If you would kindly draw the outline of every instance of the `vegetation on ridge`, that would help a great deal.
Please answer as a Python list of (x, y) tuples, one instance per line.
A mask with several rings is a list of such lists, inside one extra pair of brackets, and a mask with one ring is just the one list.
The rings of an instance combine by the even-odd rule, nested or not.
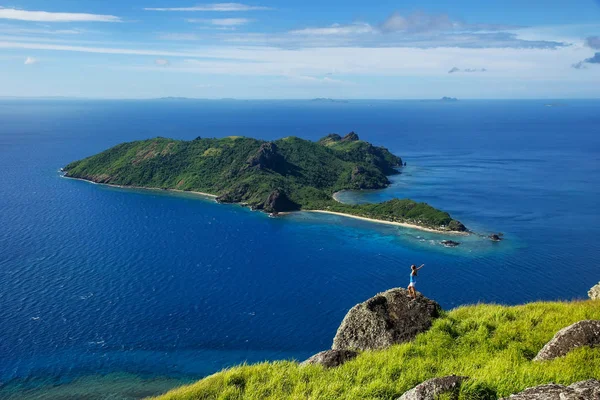
[(421, 334), (412, 342), (394, 346), (382, 351), (368, 351), (337, 368), (327, 369), (317, 365), (300, 366), (297, 362), (287, 361), (240, 366), (215, 374), (189, 386), (174, 390), (159, 398), (160, 400), (277, 399), (397, 399), (401, 394), (428, 379), (453, 374), (471, 377), (461, 388), (459, 398), (472, 400), (497, 399), (533, 386), (553, 382), (566, 385), (587, 379), (600, 377), (600, 348), (585, 347), (574, 350), (565, 357), (542, 363), (530, 361), (536, 354), (560, 329), (584, 319), (600, 319), (600, 301), (583, 301), (568, 303), (535, 303), (512, 307), (493, 305), (464, 306), (446, 313), (436, 321), (428, 332)]
[(398, 172), (396, 168), (402, 166), (402, 160), (385, 149), (360, 140), (357, 134), (353, 132), (344, 137), (334, 134), (326, 136), (317, 143), (295, 137), (289, 137), (271, 142), (267, 142), (245, 137), (229, 137), (221, 139), (198, 139), (187, 141), (158, 138), (121, 144), (99, 154), (67, 165), (64, 169), (67, 176), (107, 184), (203, 192), (217, 195), (220, 202), (241, 203), (270, 212), (305, 210), (327, 210), (389, 221), (410, 223), (436, 229), (462, 231), (467, 229), (448, 214), (423, 203), (397, 199), (380, 204), (344, 205), (332, 199), (333, 192), (349, 189), (380, 189), (390, 184), (387, 176)]

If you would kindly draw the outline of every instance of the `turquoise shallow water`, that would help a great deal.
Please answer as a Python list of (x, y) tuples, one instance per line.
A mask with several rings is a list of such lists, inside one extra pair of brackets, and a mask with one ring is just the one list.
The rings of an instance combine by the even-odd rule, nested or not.
[[(528, 301), (581, 298), (599, 278), (600, 144), (600, 101), (574, 101), (563, 107), (545, 107), (542, 101), (465, 101), (453, 104), (410, 102), (352, 102), (345, 104), (319, 104), (307, 102), (2, 101), (0, 109), (0, 398), (73, 398), (139, 397), (156, 393), (241, 362), (305, 357), (329, 347), (337, 327), (349, 308), (382, 290), (407, 284), (410, 263), (425, 263), (418, 288), (447, 308), (480, 301), (514, 304)], [(447, 236), (319, 214), (301, 213), (274, 219), (238, 206), (225, 206), (195, 195), (114, 188), (61, 178), (58, 169), (70, 161), (96, 153), (119, 142), (159, 136), (191, 139), (200, 136), (244, 135), (270, 139), (293, 135), (315, 140), (331, 132), (344, 133), (354, 129), (365, 139), (388, 148), (409, 162), (402, 174), (392, 177), (393, 185), (384, 191), (341, 194), (346, 202), (379, 201), (394, 197), (409, 197), (445, 209), (477, 233), (504, 232), (506, 240), (498, 245), (475, 235), (459, 239), (461, 246), (449, 250), (438, 243)]]

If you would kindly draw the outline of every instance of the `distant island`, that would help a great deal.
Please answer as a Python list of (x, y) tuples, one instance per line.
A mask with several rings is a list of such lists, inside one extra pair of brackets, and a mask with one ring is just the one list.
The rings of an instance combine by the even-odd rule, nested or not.
[(63, 170), (66, 177), (81, 179), (97, 183), (122, 186), (194, 192), (214, 196), (219, 203), (238, 203), (273, 214), (302, 210), (318, 211), (442, 232), (466, 232), (467, 228), (448, 214), (425, 204), (406, 199), (395, 199), (381, 203), (354, 205), (340, 203), (333, 198), (334, 193), (343, 190), (382, 189), (391, 184), (387, 176), (397, 174), (404, 161), (383, 147), (378, 147), (359, 139), (356, 133), (352, 132), (343, 137), (337, 134), (329, 134), (316, 143), (291, 136), (271, 142), (237, 136), (219, 139), (199, 138), (189, 141), (158, 138), (121, 144), (96, 155), (68, 164)]
[(329, 98), (317, 98), (310, 100), (313, 102), (333, 103), (347, 103), (350, 101), (346, 100), (341, 100)]
[(458, 100), (460, 99), (453, 97), (446, 97), (446, 96), (439, 99), (425, 99), (420, 101), (423, 102), (446, 102), (451, 103), (460, 101)]

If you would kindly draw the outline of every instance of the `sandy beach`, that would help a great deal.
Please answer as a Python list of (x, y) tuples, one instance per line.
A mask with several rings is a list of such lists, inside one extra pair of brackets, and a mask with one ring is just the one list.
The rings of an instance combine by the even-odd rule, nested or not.
[(356, 219), (376, 223), (398, 226), (406, 228), (415, 229), (434, 233), (443, 234), (449, 234), (463, 236), (469, 235), (469, 232), (462, 232), (450, 231), (438, 230), (417, 225), (408, 223), (395, 222), (375, 219), (348, 214), (337, 212), (321, 210), (306, 210), (306, 212), (321, 213), (334, 215)]
[(338, 197), (338, 195), (343, 191), (341, 191), (333, 193), (332, 198), (336, 201), (343, 204), (343, 203)]
[[(438, 230), (408, 223), (395, 222), (375, 219), (348, 214), (337, 212), (321, 210), (303, 210), (306, 212), (329, 214), (366, 221), (369, 222), (397, 226), (440, 234), (447, 234), (465, 236), (469, 234), (468, 232), (462, 232)], [(165, 191), (183, 193), (189, 193), (205, 197), (216, 198), (219, 196), (207, 193), (195, 191), (186, 191), (175, 189), (166, 189), (146, 187), (130, 186), (110, 184), (99, 183), (80, 178), (75, 178), (62, 175), (63, 178), (78, 180), (93, 184), (125, 189), (135, 189), (159, 191)], [(292, 214), (289, 212), (282, 212), (278, 215), (283, 216), (287, 214)], [(335, 195), (340, 192), (336, 192), (333, 196), (336, 201), (340, 202)]]

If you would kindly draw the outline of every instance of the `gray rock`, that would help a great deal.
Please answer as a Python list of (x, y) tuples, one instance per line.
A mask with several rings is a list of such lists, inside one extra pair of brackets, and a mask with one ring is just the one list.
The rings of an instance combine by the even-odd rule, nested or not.
[(561, 329), (540, 351), (534, 359), (534, 361), (538, 361), (551, 360), (555, 358), (564, 356), (574, 349), (583, 346), (589, 346), (591, 347), (600, 346), (600, 321), (596, 320), (584, 320), (576, 323), (568, 327)]
[(567, 387), (562, 385), (553, 384), (543, 385), (536, 387), (527, 389), (520, 393), (512, 395), (500, 400), (586, 400), (600, 400), (600, 382), (594, 379), (579, 382)]
[(346, 362), (351, 360), (355, 358), (359, 353), (355, 351), (349, 350), (327, 350), (319, 353), (311, 357), (305, 361), (301, 363), (301, 365), (316, 364), (320, 364), (326, 368), (330, 368), (339, 366)]
[(593, 287), (588, 291), (588, 295), (590, 298), (591, 299), (596, 300), (600, 299), (600, 283), (599, 283)]
[(286, 193), (280, 190), (275, 190), (270, 194), (265, 202), (263, 207), (266, 212), (273, 213), (283, 212), (290, 211), (298, 210), (300, 208), (299, 205), (290, 200)]
[(446, 393), (450, 393), (458, 396), (458, 392), (462, 383), (469, 378), (452, 375), (446, 377), (430, 379), (418, 385), (414, 388), (403, 394), (398, 400), (435, 400), (437, 396)]
[(396, 288), (377, 295), (353, 307), (347, 314), (338, 329), (334, 339), (332, 349), (370, 350), (387, 348), (392, 345), (409, 341), (415, 338), (417, 334), (427, 331), (431, 326), (433, 320), (438, 317), (441, 309), (438, 303), (419, 294), (415, 300), (411, 299), (406, 289)]

